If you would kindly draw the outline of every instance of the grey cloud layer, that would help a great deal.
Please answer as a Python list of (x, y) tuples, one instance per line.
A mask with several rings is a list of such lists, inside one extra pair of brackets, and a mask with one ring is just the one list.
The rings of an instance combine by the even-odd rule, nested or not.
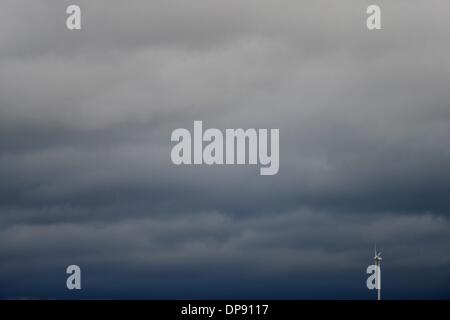
[[(200, 297), (205, 288), (211, 297), (242, 297), (252, 292), (258, 297), (271, 297), (269, 292), (253, 292), (256, 282), (268, 283), (280, 297), (332, 297), (333, 285), (345, 286), (344, 297), (370, 298), (363, 285), (364, 275), (360, 268), (371, 258), (366, 249), (383, 234), (383, 243), (389, 250), (384, 257), (390, 262), (386, 268), (387, 285), (386, 297), (394, 297), (393, 289), (401, 285), (403, 294), (420, 286), (426, 298), (427, 291), (446, 290), (446, 285), (439, 276), (419, 278), (412, 282), (402, 285), (402, 278), (394, 274), (418, 272), (448, 266), (449, 258), (439, 253), (446, 249), (449, 238), (449, 225), (447, 221), (431, 216), (385, 215), (379, 218), (362, 219), (358, 216), (344, 216), (337, 227), (333, 214), (298, 210), (265, 218), (235, 219), (217, 212), (206, 212), (175, 218), (168, 215), (159, 218), (125, 219), (119, 222), (82, 224), (65, 223), (16, 226), (0, 234), (0, 250), (7, 261), (0, 269), (1, 273), (10, 275), (24, 274), (33, 265), (33, 278), (51, 280), (41, 291), (31, 287), (26, 291), (28, 295), (57, 292), (60, 284), (50, 279), (59, 278), (58, 269), (74, 261), (83, 266), (87, 274), (94, 272), (97, 277), (87, 276), (85, 297), (95, 297), (99, 289), (97, 281), (102, 280), (100, 288), (111, 287), (110, 291), (102, 292), (103, 296), (140, 296), (133, 290), (145, 288), (145, 297), (178, 298), (188, 296)], [(289, 278), (303, 289), (292, 293), (285, 293), (271, 282), (285, 281)], [(6, 282), (13, 294), (21, 294), (17, 287)], [(320, 294), (314, 293), (315, 288), (325, 286)], [(122, 289), (124, 278), (131, 282), (125, 284), (126, 290)], [(232, 294), (226, 291), (227, 286), (236, 291)], [(109, 279), (114, 273), (122, 276)], [(252, 284), (248, 287), (241, 288), (242, 284)], [(209, 280), (219, 286), (208, 285)], [(327, 288), (329, 281), (334, 284)]]
[[(239, 292), (239, 283), (256, 283), (261, 280), (240, 272), (240, 268), (261, 268), (260, 273), (269, 278), (266, 293), (288, 297), (334, 297), (341, 282), (355, 281), (344, 295), (355, 297), (366, 295), (363, 274), (356, 280), (351, 276), (370, 262), (369, 247), (376, 241), (384, 245), (399, 278), (392, 277), (392, 296), (449, 297), (450, 278), (448, 213), (450, 209), (450, 100), (448, 90), (450, 79), (449, 4), (444, 1), (379, 2), (383, 9), (383, 30), (372, 34), (365, 29), (365, 9), (369, 1), (144, 1), (79, 1), (83, 11), (83, 30), (69, 33), (64, 27), (66, 1), (0, 1), (0, 17), (0, 240), (0, 296), (59, 296), (51, 281), (47, 289), (28, 291), (20, 276), (35, 266), (48, 281), (51, 271), (72, 259), (83, 261), (100, 277), (102, 265), (123, 265), (111, 275), (132, 283), (116, 296), (155, 296), (165, 285), (156, 286), (151, 295), (133, 274), (145, 275), (153, 280), (177, 274), (182, 294), (208, 295), (207, 281), (220, 278), (231, 286), (223, 295)], [(194, 120), (203, 120), (206, 127), (227, 128), (280, 128), (280, 174), (270, 178), (258, 176), (256, 167), (174, 167), (170, 161), (170, 132), (177, 127), (191, 128)], [(197, 277), (200, 287), (190, 292), (186, 276), (180, 269), (205, 270), (211, 266), (240, 278), (236, 283), (213, 271)], [(405, 286), (404, 281), (426, 271), (434, 273), (424, 291)], [(305, 280), (316, 269), (326, 270), (329, 289)], [(91, 278), (97, 296), (105, 295), (108, 285)], [(296, 288), (289, 287), (287, 278), (274, 275), (285, 272), (295, 279)], [(337, 271), (329, 266), (329, 260), (339, 261)], [(176, 291), (176, 281), (169, 287)]]

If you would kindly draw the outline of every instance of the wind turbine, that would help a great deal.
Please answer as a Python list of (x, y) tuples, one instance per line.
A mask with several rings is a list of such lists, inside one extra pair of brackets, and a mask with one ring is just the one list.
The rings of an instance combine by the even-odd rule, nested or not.
[(381, 252), (377, 252), (377, 249), (375, 244), (374, 253), (375, 253), (374, 257), (374, 261), (377, 268), (377, 276), (376, 283), (378, 284), (377, 288), (378, 294), (378, 300), (381, 300), (381, 262), (382, 258), (381, 256)]

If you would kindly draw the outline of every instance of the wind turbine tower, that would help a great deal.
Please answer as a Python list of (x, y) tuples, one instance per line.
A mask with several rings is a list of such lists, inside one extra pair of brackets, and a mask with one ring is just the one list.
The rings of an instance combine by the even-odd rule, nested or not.
[(381, 300), (381, 260), (382, 260), (381, 256), (381, 252), (377, 252), (377, 249), (375, 244), (375, 248), (374, 252), (375, 252), (374, 258), (374, 262), (377, 268), (376, 279), (376, 283), (378, 284), (377, 289), (378, 296), (378, 300)]

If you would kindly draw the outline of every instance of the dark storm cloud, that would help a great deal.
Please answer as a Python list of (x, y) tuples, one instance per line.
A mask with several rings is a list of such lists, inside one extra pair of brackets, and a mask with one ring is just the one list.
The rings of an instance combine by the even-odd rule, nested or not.
[[(409, 272), (404, 270), (405, 264), (423, 270), (448, 265), (449, 258), (441, 253), (448, 249), (449, 227), (448, 221), (425, 214), (421, 216), (388, 215), (380, 219), (362, 219), (358, 216), (347, 215), (336, 218), (333, 214), (303, 210), (268, 217), (235, 219), (217, 212), (206, 212), (175, 218), (169, 215), (160, 218), (126, 219), (113, 223), (19, 225), (1, 233), (0, 250), (7, 263), (2, 264), (1, 274), (16, 274), (27, 270), (32, 265), (35, 278), (59, 277), (56, 269), (76, 261), (95, 274), (96, 278), (88, 276), (89, 280), (84, 283), (87, 297), (95, 297), (98, 278), (104, 281), (100, 286), (113, 288), (110, 292), (103, 292), (103, 296), (116, 297), (141, 294), (145, 297), (182, 297), (186, 294), (200, 297), (209, 281), (220, 286), (225, 285), (224, 281), (229, 277), (227, 287), (240, 297), (249, 293), (256, 282), (263, 281), (270, 284), (282, 296), (289, 296), (271, 283), (290, 278), (304, 289), (291, 293), (293, 297), (309, 296), (305, 291), (326, 285), (336, 277), (340, 277), (339, 285), (345, 285), (349, 297), (369, 297), (364, 287), (364, 273), (360, 266), (367, 264), (371, 257), (367, 249), (383, 233), (384, 246), (394, 249), (384, 255), (390, 261), (385, 275), (393, 280), (388, 286), (395, 287), (401, 281), (402, 277), (393, 277), (390, 273)], [(436, 282), (449, 279), (438, 274), (430, 280), (419, 279), (401, 287), (403, 294), (417, 286), (424, 288), (425, 294), (435, 286), (446, 288)], [(209, 294), (215, 297), (226, 297), (229, 293), (210, 284)], [(58, 292), (58, 284), (51, 279), (48, 290)], [(331, 297), (331, 289), (324, 289), (321, 295)], [(19, 295), (20, 291), (12, 286), (12, 295)], [(251, 287), (241, 289), (242, 280)], [(28, 294), (40, 292), (30, 287)], [(271, 294), (262, 292), (256, 295), (263, 297)], [(110, 279), (105, 274), (121, 276)], [(123, 284), (121, 277), (131, 282)], [(143, 293), (132, 292), (145, 288)], [(431, 237), (425, 245), (423, 240)], [(23, 265), (24, 258), (29, 265)], [(432, 245), (434, 250), (426, 250)], [(124, 293), (122, 285), (127, 288)], [(120, 265), (121, 271), (116, 270)]]
[[(369, 2), (353, 1), (132, 1), (81, 1), (83, 24), (81, 31), (69, 32), (64, 28), (66, 1), (0, 1), (0, 271), (1, 297), (59, 296), (52, 273), (75, 261), (91, 269), (91, 296), (104, 296), (109, 288), (127, 288), (111, 296), (137, 296), (158, 297), (158, 290), (168, 297), (232, 296), (238, 291), (253, 296), (258, 290), (242, 289), (239, 282), (255, 289), (260, 281), (267, 284), (266, 298), (271, 290), (279, 297), (335, 297), (339, 287), (348, 285), (347, 297), (364, 296), (364, 268), (370, 261), (370, 248), (375, 241), (387, 247), (389, 263), (399, 278), (391, 277), (392, 297), (422, 296), (403, 281), (428, 270), (434, 277), (426, 284), (419, 280), (423, 297), (449, 297), (449, 268), (450, 152), (450, 100), (448, 92), (450, 72), (447, 3), (440, 1), (382, 2), (383, 31), (369, 33), (365, 28), (365, 10)], [(175, 167), (170, 160), (170, 134), (176, 127), (192, 128), (193, 120), (203, 120), (205, 128), (280, 128), (280, 172), (276, 176), (260, 177), (256, 167)], [(27, 280), (20, 277), (30, 269), (38, 270), (46, 289), (26, 291)], [(207, 284), (211, 279), (230, 284), (230, 289), (208, 289)], [(108, 287), (100, 269), (107, 268), (109, 276), (122, 280)], [(188, 278), (198, 279), (198, 287), (193, 290)], [(166, 290), (161, 278), (173, 277)], [(155, 284), (153, 291), (145, 291), (149, 279)], [(232, 281), (222, 274), (227, 272), (236, 278)], [(351, 278), (353, 273), (362, 272), (361, 277)]]

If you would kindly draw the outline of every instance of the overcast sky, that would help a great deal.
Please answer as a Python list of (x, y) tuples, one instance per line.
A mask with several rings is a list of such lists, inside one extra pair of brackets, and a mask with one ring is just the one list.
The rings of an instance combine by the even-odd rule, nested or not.
[[(0, 298), (284, 298), (373, 299), (376, 293), (366, 289), (366, 267), (371, 264), (375, 242), (383, 252), (383, 298), (450, 298), (450, 2), (442, 0), (378, 1), (221, 0), (75, 1), (0, 0)], [(171, 132), (177, 128), (193, 128), (193, 120), (202, 120), (204, 128), (280, 128), (280, 172), (273, 176), (260, 176), (256, 166), (174, 166), (170, 160)], [(382, 31), (367, 31), (365, 8), (374, 2), (382, 7)], [(67, 291), (65, 268), (72, 263), (82, 267), (82, 292)], [(82, 8), (82, 31), (68, 31), (65, 26), (67, 5), (77, 3)]]

